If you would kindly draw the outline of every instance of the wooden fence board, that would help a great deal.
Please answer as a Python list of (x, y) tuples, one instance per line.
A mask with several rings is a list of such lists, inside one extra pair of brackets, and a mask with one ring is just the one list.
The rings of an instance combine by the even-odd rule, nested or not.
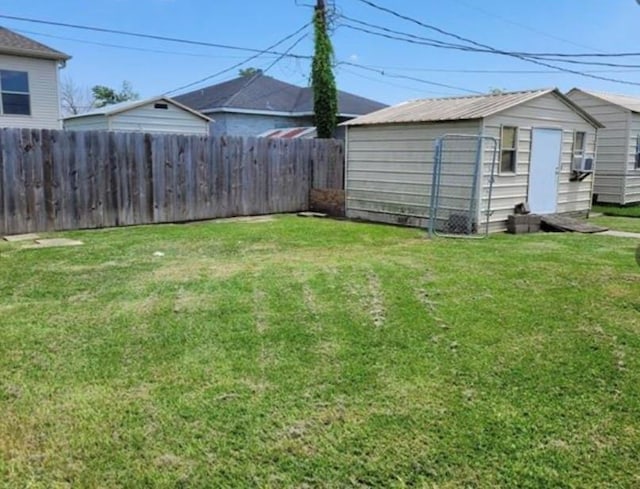
[(330, 140), (279, 139), (192, 136), (169, 134), (118, 133), (98, 131), (78, 132), (29, 129), (0, 129), (0, 235), (30, 232), (183, 221), (308, 210), (311, 188), (343, 188), (344, 168), (344, 148), (342, 142)]

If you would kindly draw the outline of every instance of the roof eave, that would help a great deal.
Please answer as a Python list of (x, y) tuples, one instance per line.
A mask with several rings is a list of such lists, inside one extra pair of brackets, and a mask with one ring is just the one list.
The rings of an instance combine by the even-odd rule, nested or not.
[(155, 103), (162, 100), (186, 111), (208, 122), (213, 122), (213, 119), (202, 113), (188, 107), (176, 101), (169, 97), (161, 96), (156, 96), (133, 103), (125, 107), (110, 111), (108, 105), (102, 108), (106, 109), (102, 111), (74, 115), (63, 118), (63, 120), (68, 120), (96, 116), (104, 116), (108, 117), (120, 114), (140, 107), (151, 103)]
[(431, 124), (449, 122), (455, 122), (474, 121), (481, 120), (485, 117), (463, 117), (461, 118), (449, 118), (443, 119), (421, 120), (418, 119), (414, 120), (405, 120), (389, 121), (359, 122), (355, 119), (341, 123), (339, 126), (349, 127), (382, 125), (401, 124)]
[[(250, 109), (231, 107), (215, 107), (217, 108), (204, 109), (200, 111), (204, 114), (213, 113), (223, 113), (223, 112), (244, 114), (265, 115), (282, 116), (291, 117), (298, 117), (315, 116), (313, 111), (294, 112), (284, 111), (275, 111), (264, 109)], [(364, 114), (337, 113), (337, 117), (358, 117)]]
[(23, 49), (6, 47), (2, 47), (0, 50), (0, 54), (19, 56), (26, 57), (59, 61), (68, 61), (71, 57), (71, 56), (61, 52), (57, 52), (47, 53), (38, 51)]

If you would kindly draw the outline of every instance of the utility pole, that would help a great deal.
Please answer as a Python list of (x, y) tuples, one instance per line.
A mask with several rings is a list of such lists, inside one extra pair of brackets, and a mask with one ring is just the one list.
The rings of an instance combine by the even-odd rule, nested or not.
[(331, 138), (336, 127), (338, 106), (337, 101), (337, 90), (332, 66), (334, 53), (328, 31), (325, 0), (317, 0), (314, 12), (315, 47), (312, 68), (312, 85), (314, 97), (314, 112), (318, 138)]

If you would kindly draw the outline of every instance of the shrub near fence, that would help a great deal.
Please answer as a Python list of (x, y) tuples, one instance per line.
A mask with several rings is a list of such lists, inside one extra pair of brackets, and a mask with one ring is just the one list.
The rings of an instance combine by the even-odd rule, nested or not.
[(323, 188), (342, 187), (344, 151), (342, 142), (334, 140), (278, 139), (191, 136), (171, 134), (122, 133), (90, 131), (84, 132), (20, 129), (1, 129), (0, 134), (0, 234), (188, 221), (224, 217), (301, 211), (309, 209), (309, 192), (315, 186)]

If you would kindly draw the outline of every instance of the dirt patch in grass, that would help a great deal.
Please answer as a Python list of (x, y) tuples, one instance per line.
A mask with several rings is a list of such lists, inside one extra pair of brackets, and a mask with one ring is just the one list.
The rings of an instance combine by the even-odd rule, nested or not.
[(368, 296), (365, 301), (368, 312), (375, 327), (381, 327), (385, 325), (386, 313), (384, 303), (384, 299), (382, 287), (378, 275), (372, 272), (368, 277)]
[(151, 273), (150, 281), (159, 282), (171, 282), (186, 283), (197, 279), (220, 280), (226, 279), (245, 270), (246, 266), (239, 262), (226, 262), (210, 259), (193, 259), (189, 257), (185, 257), (185, 259), (180, 261), (173, 261), (163, 264), (157, 269)]

